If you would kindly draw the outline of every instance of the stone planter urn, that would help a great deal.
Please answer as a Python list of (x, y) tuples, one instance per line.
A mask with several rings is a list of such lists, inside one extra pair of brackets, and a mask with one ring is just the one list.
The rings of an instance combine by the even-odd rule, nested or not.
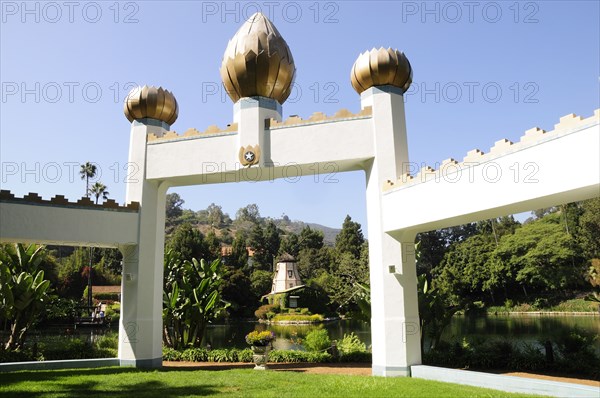
[(254, 370), (266, 370), (267, 366), (269, 353), (271, 349), (270, 345), (263, 346), (259, 346), (253, 345), (251, 348), (253, 352), (253, 361), (255, 365)]
[(245, 338), (247, 343), (250, 345), (253, 352), (253, 361), (255, 364), (255, 370), (264, 370), (267, 368), (268, 356), (270, 350), (272, 346), (272, 343), (275, 339), (275, 334), (270, 331), (256, 331), (256, 330), (247, 334)]

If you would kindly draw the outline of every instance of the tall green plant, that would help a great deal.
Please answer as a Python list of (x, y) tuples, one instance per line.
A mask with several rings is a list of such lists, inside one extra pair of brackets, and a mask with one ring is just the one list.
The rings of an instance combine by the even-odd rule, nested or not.
[(314, 329), (307, 334), (304, 341), (304, 345), (308, 351), (321, 351), (326, 349), (331, 346), (331, 342), (328, 333), (326, 329)]
[(222, 269), (220, 260), (216, 260), (211, 263), (193, 258), (189, 260), (182, 260), (177, 252), (170, 250), (165, 254), (164, 267), (165, 275), (163, 295), (163, 340), (166, 346), (178, 349), (190, 346), (200, 346), (207, 324), (219, 317), (229, 305), (220, 299), (219, 287), (222, 281)]
[(17, 350), (23, 347), (27, 332), (34, 324), (50, 299), (49, 293), (50, 281), (44, 279), (44, 271), (38, 268), (45, 255), (44, 246), (29, 245), (25, 248), (22, 244), (4, 246), (0, 252), (0, 316), (10, 324), (10, 336), (5, 346), (5, 350)]
[(423, 354), (425, 350), (425, 337), (429, 337), (429, 350), (434, 349), (439, 343), (444, 329), (450, 322), (453, 315), (459, 310), (458, 306), (451, 305), (448, 297), (443, 293), (431, 285), (428, 281), (426, 275), (420, 275), (418, 278), (418, 298), (421, 338), (421, 349)]
[(370, 322), (371, 318), (371, 301), (370, 297), (371, 291), (370, 287), (367, 283), (354, 282), (354, 284), (356, 291), (354, 298), (358, 308), (356, 311), (352, 312), (352, 317), (366, 322)]

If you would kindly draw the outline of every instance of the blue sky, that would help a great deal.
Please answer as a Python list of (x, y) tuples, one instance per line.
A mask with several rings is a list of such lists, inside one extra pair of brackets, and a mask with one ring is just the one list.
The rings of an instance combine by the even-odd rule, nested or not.
[[(393, 47), (405, 52), (414, 69), (414, 84), (405, 96), (410, 158), (414, 163), (432, 165), (450, 157), (460, 160), (474, 147), (486, 151), (501, 137), (517, 141), (526, 129), (537, 126), (550, 131), (561, 116), (572, 113), (589, 117), (600, 104), (600, 10), (598, 1), (400, 2), (329, 2), (236, 2), (156, 1), (39, 2), (1, 1), (0, 60), (1, 99), (0, 134), (1, 187), (20, 195), (36, 192), (47, 198), (60, 193), (73, 200), (83, 195), (85, 188), (77, 173), (79, 163), (94, 161), (101, 170), (100, 180), (108, 186), (111, 198), (124, 202), (130, 124), (121, 111), (123, 99), (133, 84), (161, 85), (174, 93), (179, 103), (179, 118), (171, 129), (182, 132), (193, 126), (200, 131), (213, 124), (224, 126), (232, 121), (232, 104), (221, 88), (219, 69), (226, 44), (246, 18), (259, 9), (273, 21), (290, 46), (297, 66), (295, 89), (283, 108), (284, 116), (295, 114), (306, 117), (316, 111), (332, 114), (343, 107), (357, 112), (361, 104), (349, 81), (349, 71), (359, 53), (376, 46)], [(331, 183), (322, 176), (310, 176), (293, 183), (289, 181), (176, 188), (186, 202), (184, 207), (200, 211), (214, 201), (233, 216), (239, 207), (257, 202), (263, 216), (278, 217), (285, 212), (290, 218), (339, 227), (347, 213), (366, 227), (364, 172), (334, 175)], [(564, 165), (576, 171), (578, 165)]]

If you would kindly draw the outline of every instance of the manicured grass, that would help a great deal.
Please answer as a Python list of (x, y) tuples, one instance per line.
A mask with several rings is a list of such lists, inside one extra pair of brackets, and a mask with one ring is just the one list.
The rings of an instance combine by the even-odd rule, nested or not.
[(196, 370), (159, 370), (146, 371), (130, 368), (99, 368), (95, 369), (61, 370), (49, 371), (25, 371), (0, 374), (0, 397), (17, 397), (21, 398), (42, 397), (103, 397), (120, 398), (147, 397), (153, 398), (206, 396), (241, 397), (362, 397), (524, 397), (528, 395), (511, 394), (493, 390), (407, 378), (385, 378), (361, 376), (319, 375), (277, 371), (231, 370), (216, 371)]

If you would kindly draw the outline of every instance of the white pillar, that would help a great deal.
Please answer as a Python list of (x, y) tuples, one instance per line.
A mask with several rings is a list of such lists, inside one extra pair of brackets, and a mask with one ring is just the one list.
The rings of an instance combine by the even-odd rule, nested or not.
[(119, 328), (119, 358), (122, 366), (155, 367), (162, 367), (162, 307), (164, 239), (165, 207), (167, 184), (146, 181), (146, 149), (147, 133), (153, 133), (160, 136), (170, 129), (167, 124), (153, 119), (143, 119), (132, 123), (131, 130), (129, 160), (129, 171), (126, 198), (127, 202), (140, 201), (138, 240), (138, 245), (122, 247), (123, 259), (121, 313)]
[(265, 132), (265, 120), (272, 118), (281, 122), (282, 108), (278, 101), (270, 98), (256, 96), (258, 97), (246, 97), (241, 99), (234, 104), (234, 122), (238, 123), (238, 143), (239, 147), (255, 146), (259, 144), (261, 154), (258, 165), (263, 168), (265, 164), (270, 165), (271, 154), (270, 153), (270, 141)]
[(400, 242), (383, 232), (382, 222), (385, 217), (381, 200), (384, 183), (388, 180), (395, 181), (402, 171), (403, 166), (408, 164), (408, 155), (404, 109), (404, 102), (401, 90), (391, 86), (371, 87), (361, 94), (361, 107), (372, 106), (372, 124), (374, 136), (375, 157), (371, 165), (367, 169), (367, 212), (369, 236), (369, 258), (370, 266), (372, 351), (373, 355), (372, 374), (380, 376), (410, 376), (410, 366), (421, 363), (416, 271), (414, 251), (414, 235), (406, 235)]

